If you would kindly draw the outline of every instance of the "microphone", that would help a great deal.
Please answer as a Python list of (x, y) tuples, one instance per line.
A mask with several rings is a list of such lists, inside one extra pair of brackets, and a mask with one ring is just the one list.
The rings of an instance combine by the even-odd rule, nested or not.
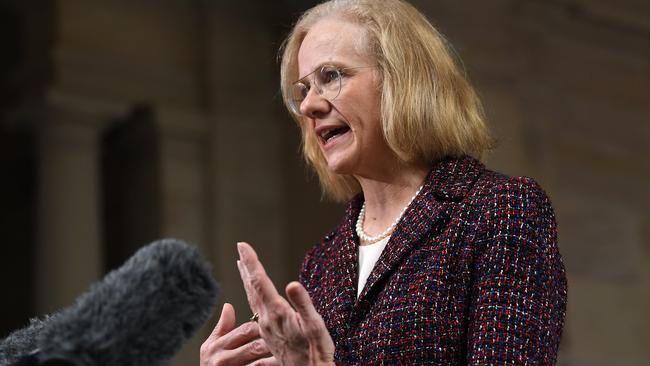
[(164, 239), (141, 248), (119, 268), (109, 273), (78, 298), (73, 305), (43, 319), (33, 320), (30, 326), (12, 333), (0, 343), (0, 365), (133, 366), (154, 366), (165, 365), (184, 343), (208, 318), (216, 302), (218, 290), (209, 265), (193, 247), (174, 239)]
[[(35, 318), (30, 320), (30, 325), (24, 328), (14, 331), (7, 337), (0, 342), (0, 366), (13, 365), (15, 361), (22, 358), (26, 354), (33, 352), (38, 348), (37, 343), (37, 336), (44, 327), (47, 322), (48, 316), (44, 318)], [(17, 366), (20, 364), (15, 364)]]

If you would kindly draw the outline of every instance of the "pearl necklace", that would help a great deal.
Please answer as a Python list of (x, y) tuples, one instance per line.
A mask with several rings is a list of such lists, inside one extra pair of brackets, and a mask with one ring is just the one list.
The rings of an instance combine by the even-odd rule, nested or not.
[(395, 228), (398, 223), (407, 209), (413, 201), (417, 196), (423, 187), (423, 185), (421, 185), (394, 221), (381, 233), (375, 236), (370, 236), (365, 233), (363, 229), (363, 224), (365, 216), (365, 200), (360, 211), (356, 224), (356, 232), (360, 239), (364, 242), (372, 244), (377, 242), (391, 235)]

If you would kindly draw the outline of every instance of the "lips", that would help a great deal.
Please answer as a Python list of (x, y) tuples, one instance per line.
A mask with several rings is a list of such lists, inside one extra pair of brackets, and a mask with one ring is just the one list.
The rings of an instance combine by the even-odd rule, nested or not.
[(337, 137), (342, 135), (350, 131), (349, 125), (343, 124), (338, 124), (336, 125), (324, 125), (318, 126), (315, 130), (317, 136), (318, 136), (322, 143), (326, 144)]

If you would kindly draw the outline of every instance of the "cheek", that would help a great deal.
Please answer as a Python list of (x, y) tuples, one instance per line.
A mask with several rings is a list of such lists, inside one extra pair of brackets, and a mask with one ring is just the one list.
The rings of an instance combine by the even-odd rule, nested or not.
[(380, 103), (373, 98), (367, 95), (355, 95), (350, 98), (340, 105), (342, 114), (349, 114), (351, 117), (360, 122), (364, 129), (380, 124), (381, 116), (380, 107)]
[(358, 100), (357, 98), (359, 108), (362, 108), (364, 113), (367, 115), (377, 115), (380, 104), (378, 96), (374, 93), (370, 91), (359, 96)]
[(357, 96), (358, 105), (361, 110), (366, 117), (375, 120), (379, 121), (381, 118), (381, 91), (374, 85), (369, 87), (363, 88), (364, 92), (359, 93)]
[(383, 137), (383, 133), (381, 113), (378, 107), (376, 107), (369, 110), (366, 115), (368, 127), (372, 130), (373, 135), (375, 135), (379, 137)]

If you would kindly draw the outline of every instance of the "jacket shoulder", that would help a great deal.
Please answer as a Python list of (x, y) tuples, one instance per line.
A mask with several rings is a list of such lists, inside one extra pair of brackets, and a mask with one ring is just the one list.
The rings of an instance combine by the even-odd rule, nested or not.
[(525, 209), (534, 205), (544, 205), (550, 207), (550, 199), (545, 191), (535, 179), (525, 176), (519, 176), (511, 177), (498, 172), (485, 169), (468, 195), (470, 199), (481, 202), (493, 207), (506, 206), (513, 208), (518, 208)]

